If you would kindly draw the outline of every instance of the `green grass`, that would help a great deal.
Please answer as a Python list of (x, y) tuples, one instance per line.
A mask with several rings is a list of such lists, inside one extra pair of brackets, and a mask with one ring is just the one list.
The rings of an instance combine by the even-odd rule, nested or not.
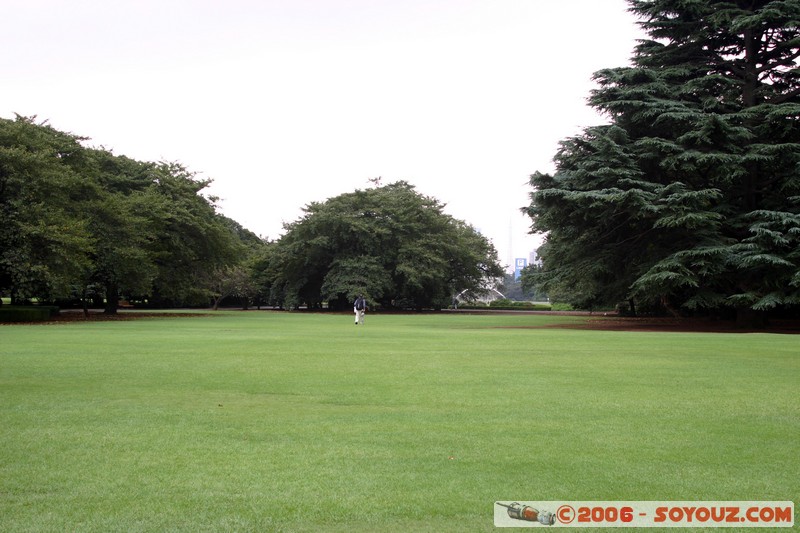
[(800, 496), (800, 338), (791, 335), (618, 332), (515, 328), (583, 319), (547, 316), (369, 315), (366, 326), (353, 326), (351, 316), (263, 312), (233, 312), (201, 317), (0, 327), (0, 531), (334, 531), (492, 531), (495, 500), (795, 500)]

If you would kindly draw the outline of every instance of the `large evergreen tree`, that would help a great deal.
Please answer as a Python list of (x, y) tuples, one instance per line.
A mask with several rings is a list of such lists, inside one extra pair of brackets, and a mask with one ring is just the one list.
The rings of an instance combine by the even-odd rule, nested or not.
[(607, 69), (594, 74), (599, 86), (591, 95), (590, 104), (610, 117), (610, 125), (588, 128), (583, 134), (563, 141), (555, 158), (556, 174), (535, 173), (531, 178), (531, 205), (526, 209), (533, 221), (533, 231), (547, 233), (541, 252), (545, 270), (526, 282), (540, 284), (553, 293), (570, 289), (577, 303), (614, 303), (624, 300), (681, 311), (735, 309), (740, 319), (753, 319), (766, 310), (796, 306), (800, 298), (800, 2), (783, 0), (630, 0), (631, 9), (651, 38), (637, 45), (631, 67)]

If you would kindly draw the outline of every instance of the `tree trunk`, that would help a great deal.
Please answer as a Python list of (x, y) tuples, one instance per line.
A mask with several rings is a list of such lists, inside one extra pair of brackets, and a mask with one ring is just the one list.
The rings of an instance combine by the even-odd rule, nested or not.
[(89, 315), (89, 310), (87, 298), (87, 294), (86, 287), (84, 287), (82, 293), (81, 301), (82, 305), (83, 312), (84, 318), (88, 319)]
[(671, 304), (667, 295), (661, 295), (661, 305), (669, 312), (672, 317), (676, 318), (680, 318), (680, 314)]
[(745, 66), (744, 77), (742, 87), (742, 95), (744, 106), (747, 108), (754, 107), (757, 103), (757, 91), (759, 83), (758, 76), (758, 66), (760, 41), (761, 35), (756, 33), (752, 28), (745, 28), (744, 33)]
[(109, 315), (113, 315), (117, 314), (119, 298), (119, 289), (115, 283), (109, 283), (106, 288), (106, 299), (104, 311), (104, 314)]

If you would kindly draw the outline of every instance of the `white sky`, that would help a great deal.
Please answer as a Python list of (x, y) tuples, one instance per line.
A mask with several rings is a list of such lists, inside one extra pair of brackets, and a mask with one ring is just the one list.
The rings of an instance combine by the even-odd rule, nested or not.
[(551, 172), (558, 141), (604, 120), (586, 105), (595, 70), (627, 65), (640, 32), (622, 0), (2, 0), (0, 16), (0, 118), (35, 115), (60, 130), (92, 138), (89, 143), (141, 161), (177, 161), (214, 182), (208, 192), (221, 197), (221, 212), (265, 238), (279, 238), (283, 223), (297, 220), (304, 205), (371, 186), (367, 179), (382, 176), (384, 184), (403, 179), (447, 205), (446, 212), (475, 226), (494, 242), (504, 265), (516, 257), (527, 257), (540, 241), (527, 233), (531, 221), (518, 210), (529, 203), (528, 177), (535, 171)]

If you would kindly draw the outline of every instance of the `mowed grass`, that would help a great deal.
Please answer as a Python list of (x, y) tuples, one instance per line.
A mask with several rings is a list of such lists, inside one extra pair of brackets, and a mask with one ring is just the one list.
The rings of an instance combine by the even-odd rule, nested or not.
[(800, 338), (791, 335), (616, 332), (540, 328), (547, 323), (582, 320), (575, 317), (492, 315), (368, 315), (366, 326), (354, 326), (351, 315), (224, 311), (211, 316), (31, 326), (0, 326), (0, 531), (334, 531), (492, 531), (495, 500), (795, 500), (800, 494)]

